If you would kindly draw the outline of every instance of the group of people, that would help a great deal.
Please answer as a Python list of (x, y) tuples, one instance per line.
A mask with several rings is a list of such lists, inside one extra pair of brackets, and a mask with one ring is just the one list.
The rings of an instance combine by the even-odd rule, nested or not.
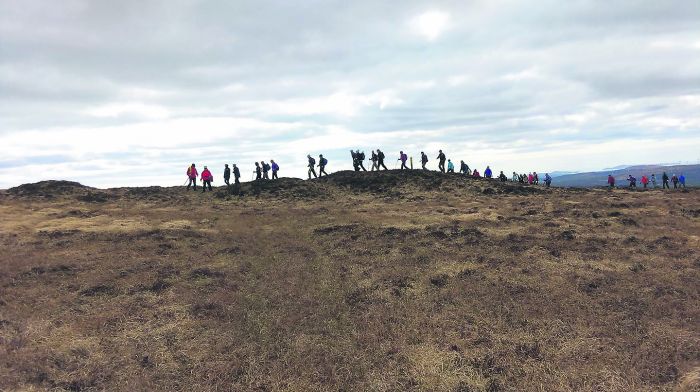
[[(682, 173), (678, 176), (674, 173), (670, 178), (666, 172), (663, 172), (662, 177), (662, 189), (670, 189), (669, 181), (672, 183), (674, 189), (681, 188), (685, 188), (686, 177)], [(648, 188), (650, 183), (652, 188), (657, 188), (657, 180), (655, 174), (650, 174), (652, 176), (642, 175), (640, 181), (644, 189)], [(637, 188), (637, 178), (629, 174), (627, 180), (629, 183), (628, 188)], [(607, 182), (609, 188), (614, 188), (616, 180), (610, 173)]]

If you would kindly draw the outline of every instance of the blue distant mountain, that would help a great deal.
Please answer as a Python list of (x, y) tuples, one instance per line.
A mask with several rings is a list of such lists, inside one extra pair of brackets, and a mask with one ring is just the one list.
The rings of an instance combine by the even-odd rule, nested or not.
[(700, 186), (700, 164), (688, 165), (664, 165), (654, 164), (652, 165), (646, 165), (624, 166), (593, 172), (578, 173), (555, 176), (551, 174), (554, 179), (552, 183), (553, 186), (570, 187), (582, 187), (607, 186), (607, 174), (612, 174), (616, 179), (618, 185), (623, 186), (627, 184), (626, 179), (630, 174), (638, 179), (638, 185), (642, 175), (651, 176), (652, 173), (656, 175), (658, 183), (661, 184), (661, 176), (664, 171), (670, 176), (684, 174), (686, 178), (686, 186)]

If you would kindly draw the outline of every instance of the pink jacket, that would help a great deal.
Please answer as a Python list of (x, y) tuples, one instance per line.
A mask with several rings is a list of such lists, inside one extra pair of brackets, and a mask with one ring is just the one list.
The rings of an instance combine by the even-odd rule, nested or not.
[(196, 179), (198, 175), (197, 169), (193, 167), (189, 167), (187, 170), (187, 174), (189, 178)]
[(208, 169), (204, 169), (201, 175), (201, 179), (205, 181), (210, 181), (214, 178), (213, 177), (211, 173)]

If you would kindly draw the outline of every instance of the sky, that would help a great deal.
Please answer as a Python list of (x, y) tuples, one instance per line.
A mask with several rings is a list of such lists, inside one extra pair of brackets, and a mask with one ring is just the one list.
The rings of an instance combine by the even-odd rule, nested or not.
[(596, 170), (625, 164), (700, 163), (700, 2), (691, 0), (541, 1), (388, 1), (370, 0), (334, 1), (60, 0), (0, 0), (0, 189), (47, 179), (67, 179), (98, 187), (183, 184), (187, 165), (210, 166), (219, 185), (224, 164), (238, 163), (244, 180), (250, 180), (254, 161), (274, 159), (281, 167), (280, 176), (306, 177), (306, 154), (327, 156), (329, 172), (352, 169), (349, 149), (384, 150), (390, 169), (402, 150), (417, 161), (422, 150), (427, 153), (434, 169), (439, 148), (458, 165), (460, 159), (483, 171), (487, 164), (498, 173)]

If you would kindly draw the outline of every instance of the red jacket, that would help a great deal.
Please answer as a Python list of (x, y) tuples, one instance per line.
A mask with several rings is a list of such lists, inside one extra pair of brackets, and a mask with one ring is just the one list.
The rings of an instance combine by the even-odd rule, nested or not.
[(641, 181), (642, 184), (648, 184), (649, 181), (647, 177), (646, 176), (642, 176)]
[(210, 181), (214, 178), (213, 177), (211, 173), (208, 169), (204, 169), (201, 175), (201, 179), (204, 181)]

